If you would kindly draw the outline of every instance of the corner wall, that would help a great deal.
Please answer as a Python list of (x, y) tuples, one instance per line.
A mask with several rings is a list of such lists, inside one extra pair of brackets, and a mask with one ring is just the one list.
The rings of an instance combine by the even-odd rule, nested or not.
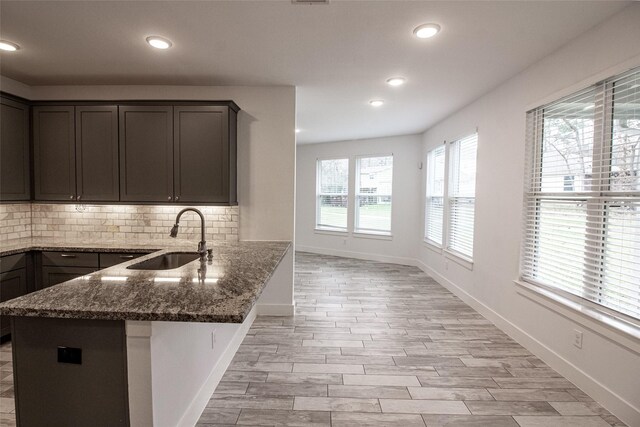
[[(468, 270), (422, 244), (418, 251), (419, 266), (471, 305), (630, 425), (640, 426), (640, 342), (631, 338), (631, 345), (623, 345), (626, 338), (593, 322), (548, 303), (514, 284), (519, 272), (525, 145), (525, 111), (640, 64), (640, 4), (636, 3), (579, 37), (549, 56), (428, 130), (424, 135), (423, 159), (428, 150), (477, 126), (479, 130), (477, 169), (475, 244), (473, 270)], [(574, 330), (583, 331), (583, 349), (578, 349), (572, 345)]]
[[(417, 247), (414, 233), (421, 227), (418, 215), (422, 201), (417, 196), (420, 190), (421, 172), (418, 166), (421, 155), (421, 137), (417, 135), (403, 136), (302, 145), (298, 145), (296, 183), (297, 187), (296, 204), (296, 246), (298, 250), (405, 264), (413, 264)], [(393, 153), (393, 181), (391, 237), (354, 235), (354, 233), (334, 233), (315, 230), (316, 212), (316, 163), (319, 158), (352, 157), (366, 155), (385, 155)], [(350, 176), (350, 192), (353, 187), (354, 177)], [(348, 212), (352, 217), (354, 212)]]

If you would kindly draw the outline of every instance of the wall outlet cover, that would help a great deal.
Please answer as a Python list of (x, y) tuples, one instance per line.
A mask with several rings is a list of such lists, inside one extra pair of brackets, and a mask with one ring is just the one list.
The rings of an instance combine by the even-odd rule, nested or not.
[(578, 330), (574, 330), (574, 338), (573, 345), (578, 348), (580, 349), (582, 348), (583, 340), (583, 332)]

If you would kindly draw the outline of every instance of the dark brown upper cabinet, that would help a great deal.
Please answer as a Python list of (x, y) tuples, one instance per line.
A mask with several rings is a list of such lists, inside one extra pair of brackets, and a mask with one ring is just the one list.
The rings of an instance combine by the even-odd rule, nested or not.
[(119, 106), (120, 183), (120, 201), (137, 202), (174, 202), (173, 181), (173, 106)]
[(96, 201), (119, 201), (118, 126), (118, 106), (75, 106), (76, 121), (75, 121), (76, 131), (75, 135), (77, 191), (76, 199), (87, 202)]
[[(66, 202), (176, 203), (194, 203), (228, 205), (237, 205), (237, 116), (239, 108), (233, 101), (141, 101), (112, 103), (102, 102), (46, 101), (20, 102), (20, 98), (2, 94), (2, 127), (0, 200), (25, 200)], [(32, 168), (33, 184), (29, 183)]]
[(35, 195), (35, 200), (42, 201), (73, 201), (76, 197), (76, 167), (74, 114), (76, 109), (72, 106), (35, 106), (33, 110), (33, 127)]
[(35, 190), (35, 201), (119, 201), (118, 140), (118, 106), (33, 106), (33, 127)]
[(235, 184), (236, 150), (235, 139), (230, 144), (230, 127), (235, 133), (235, 127), (230, 125), (230, 113), (234, 125), (236, 121), (234, 111), (224, 106), (174, 106), (174, 200), (180, 202), (210, 202), (227, 203), (236, 201), (235, 190)]
[(29, 108), (27, 104), (0, 96), (0, 201), (17, 201), (30, 200), (30, 165), (29, 132)]

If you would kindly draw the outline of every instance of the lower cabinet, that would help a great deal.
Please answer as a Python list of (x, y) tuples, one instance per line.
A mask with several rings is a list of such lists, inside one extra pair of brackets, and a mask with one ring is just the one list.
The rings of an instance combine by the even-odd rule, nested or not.
[(98, 268), (82, 267), (67, 267), (43, 266), (41, 272), (41, 276), (40, 287), (37, 289), (42, 289), (85, 275), (90, 274), (98, 270)]
[(147, 253), (100, 253), (99, 258), (99, 263), (100, 269), (108, 268), (109, 267), (126, 262), (139, 257)]
[[(130, 260), (149, 253), (109, 253), (85, 252), (48, 251), (16, 254), (0, 257), (0, 302), (4, 302), (31, 292), (53, 286)], [(0, 316), (0, 338), (5, 339), (10, 333), (10, 316)]]
[(37, 289), (42, 289), (88, 274), (95, 272), (99, 269), (99, 257), (98, 253), (82, 252), (72, 252), (44, 251), (41, 255), (41, 274)]
[[(29, 289), (27, 284), (28, 280), (27, 269), (27, 254), (23, 253), (0, 257), (0, 303), (23, 295), (27, 293)], [(0, 316), (0, 338), (10, 333), (10, 317), (6, 316)]]
[[(27, 294), (27, 273), (24, 267), (19, 269), (3, 273), (0, 273), (0, 303)], [(0, 336), (4, 337), (6, 335), (10, 334), (10, 316), (0, 316)]]

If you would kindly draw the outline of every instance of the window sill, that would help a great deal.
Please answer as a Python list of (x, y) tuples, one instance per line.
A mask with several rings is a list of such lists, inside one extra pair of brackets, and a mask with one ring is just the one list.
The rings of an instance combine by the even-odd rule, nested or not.
[(427, 248), (439, 254), (442, 254), (443, 252), (443, 248), (427, 240), (423, 240), (423, 245)]
[(348, 231), (346, 230), (337, 229), (329, 228), (321, 228), (315, 227), (314, 232), (318, 234), (322, 234), (340, 236), (344, 237), (344, 236), (348, 235)]
[(450, 251), (446, 249), (443, 249), (443, 252), (446, 258), (468, 269), (469, 270), (473, 270), (473, 264), (474, 266), (473, 260), (457, 253)]
[(513, 281), (518, 287), (517, 292), (524, 297), (542, 305), (578, 323), (635, 352), (640, 354), (640, 321), (631, 321), (617, 316), (586, 301), (582, 301), (579, 297), (559, 295), (561, 294), (545, 287), (520, 280)]
[(353, 237), (360, 238), (365, 238), (383, 240), (393, 240), (393, 237), (391, 233), (377, 232), (370, 232), (356, 231), (353, 233)]

